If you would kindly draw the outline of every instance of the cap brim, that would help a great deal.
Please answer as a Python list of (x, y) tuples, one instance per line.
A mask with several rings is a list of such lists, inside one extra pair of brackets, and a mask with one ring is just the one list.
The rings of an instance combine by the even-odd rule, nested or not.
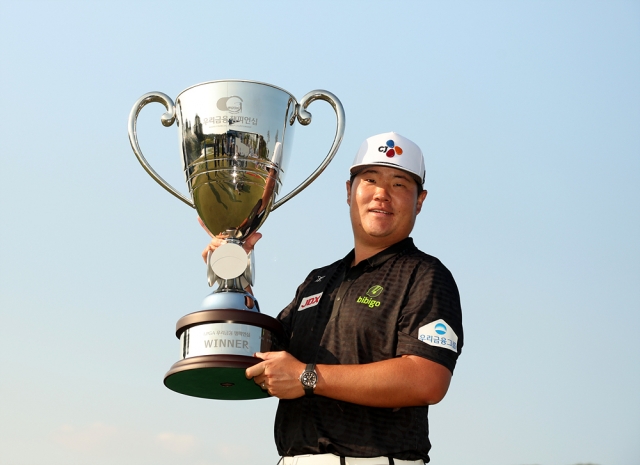
[(419, 186), (422, 186), (424, 183), (420, 176), (413, 172), (405, 168), (393, 163), (383, 162), (378, 162), (374, 163), (370, 163), (355, 165), (350, 168), (350, 173), (353, 177), (365, 169), (365, 168), (375, 166), (382, 166), (397, 169), (411, 175), (413, 179), (417, 182)]

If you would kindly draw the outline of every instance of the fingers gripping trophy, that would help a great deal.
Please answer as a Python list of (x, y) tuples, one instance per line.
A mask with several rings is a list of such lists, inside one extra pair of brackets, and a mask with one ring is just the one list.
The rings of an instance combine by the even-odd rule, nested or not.
[[(150, 176), (170, 193), (197, 211), (201, 220), (212, 235), (225, 238), (226, 242), (207, 257), (207, 274), (209, 285), (218, 287), (202, 302), (201, 309), (179, 319), (176, 325), (176, 335), (179, 339), (181, 357), (165, 375), (164, 382), (167, 387), (181, 394), (212, 399), (252, 399), (269, 396), (244, 375), (244, 369), (259, 362), (252, 354), (284, 348), (284, 331), (277, 320), (260, 312), (257, 300), (247, 290), (254, 282), (255, 273), (253, 252), (247, 254), (242, 247), (243, 242), (263, 224), (269, 214), (306, 188), (330, 163), (338, 149), (344, 133), (345, 118), (342, 104), (332, 93), (322, 90), (309, 91), (299, 102), (287, 91), (272, 85), (252, 81), (227, 80), (202, 83), (188, 88), (179, 94), (174, 103), (168, 95), (158, 92), (146, 93), (134, 104), (129, 117), (128, 129), (130, 142), (136, 157)], [(307, 108), (315, 100), (324, 100), (334, 108), (337, 121), (334, 140), (324, 160), (300, 185), (276, 201), (288, 164), (296, 122), (307, 126), (312, 120)], [(136, 128), (137, 116), (144, 106), (153, 102), (163, 103), (167, 111), (161, 117), (162, 124), (167, 127), (177, 123), (184, 171), (190, 197), (183, 195), (157, 174), (144, 157), (138, 143)]]

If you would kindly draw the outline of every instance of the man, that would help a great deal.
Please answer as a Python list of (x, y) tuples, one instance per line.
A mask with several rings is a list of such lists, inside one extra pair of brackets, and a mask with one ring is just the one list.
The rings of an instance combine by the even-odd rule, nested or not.
[[(463, 341), (459, 294), (452, 276), (439, 260), (418, 250), (409, 236), (427, 194), (423, 187), (425, 172), (423, 154), (417, 145), (397, 133), (385, 133), (366, 139), (357, 153), (347, 185), (347, 198), (354, 237), (354, 249), (344, 258), (328, 266), (312, 271), (297, 291), (294, 301), (278, 315), (289, 337), (287, 351), (255, 354), (263, 361), (245, 370), (247, 376), (280, 400), (275, 422), (276, 445), (285, 465), (356, 465), (421, 464), (429, 461), (428, 406), (439, 402), (446, 394)], [(245, 247), (250, 250), (261, 235), (257, 233), (246, 241)], [(215, 248), (222, 242), (215, 238), (202, 255)]]

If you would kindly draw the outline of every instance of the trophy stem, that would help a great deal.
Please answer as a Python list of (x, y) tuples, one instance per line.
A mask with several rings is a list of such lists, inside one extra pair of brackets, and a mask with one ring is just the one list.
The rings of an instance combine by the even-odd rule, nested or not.
[(219, 287), (215, 292), (242, 292), (254, 284), (254, 278), (255, 268), (254, 264), (253, 251), (246, 253), (242, 246), (242, 241), (238, 239), (226, 239), (226, 243), (222, 244), (213, 252), (209, 251), (207, 258), (207, 275), (210, 287), (215, 283), (218, 283)]
[(229, 279), (220, 279), (219, 281), (220, 283), (218, 288), (215, 292), (245, 292), (240, 277)]

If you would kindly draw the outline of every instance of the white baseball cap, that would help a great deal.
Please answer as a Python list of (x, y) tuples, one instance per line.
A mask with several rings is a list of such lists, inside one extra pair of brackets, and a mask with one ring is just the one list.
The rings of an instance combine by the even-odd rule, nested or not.
[(363, 142), (359, 149), (349, 172), (353, 175), (357, 174), (363, 167), (374, 165), (386, 166), (399, 169), (407, 172), (413, 175), (419, 185), (423, 185), (426, 177), (424, 158), (421, 149), (412, 141), (394, 132), (389, 132), (370, 137)]

